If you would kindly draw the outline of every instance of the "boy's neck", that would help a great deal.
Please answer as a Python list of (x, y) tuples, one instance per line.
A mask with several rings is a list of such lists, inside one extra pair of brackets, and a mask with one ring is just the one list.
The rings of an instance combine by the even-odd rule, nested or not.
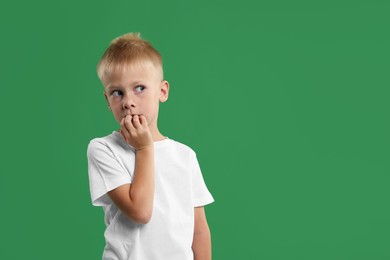
[(159, 141), (166, 139), (166, 137), (160, 133), (160, 132), (157, 127), (153, 129), (150, 129), (152, 136), (154, 142)]

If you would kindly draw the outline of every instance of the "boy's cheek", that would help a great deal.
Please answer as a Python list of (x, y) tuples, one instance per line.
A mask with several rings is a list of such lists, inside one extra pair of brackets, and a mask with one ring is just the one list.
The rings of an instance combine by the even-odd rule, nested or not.
[(115, 115), (114, 113), (114, 117), (119, 124), (121, 124), (123, 119), (124, 118), (119, 115)]

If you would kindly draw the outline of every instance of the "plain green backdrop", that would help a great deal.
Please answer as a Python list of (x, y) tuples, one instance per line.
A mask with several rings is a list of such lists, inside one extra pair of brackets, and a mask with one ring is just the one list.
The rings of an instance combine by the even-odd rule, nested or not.
[(151, 41), (163, 56), (165, 75), (171, 86), (170, 98), (160, 109), (159, 125), (163, 134), (190, 146), (196, 151), (206, 182), (216, 201), (206, 209), (213, 240), (213, 257), (219, 260), (256, 259), (279, 260), (390, 260), (389, 160), (390, 6), (390, 1), (308, 1), (301, 0), (183, 1), (47, 1), (4, 1), (0, 4), (1, 44), (0, 53), (1, 115), (0, 216), (1, 230), (0, 259), (100, 259), (104, 244), (103, 210), (91, 206), (87, 170), (86, 147), (92, 138), (109, 134), (118, 127), (106, 105), (95, 69), (97, 62), (112, 39), (127, 32), (141, 32), (143, 37)]

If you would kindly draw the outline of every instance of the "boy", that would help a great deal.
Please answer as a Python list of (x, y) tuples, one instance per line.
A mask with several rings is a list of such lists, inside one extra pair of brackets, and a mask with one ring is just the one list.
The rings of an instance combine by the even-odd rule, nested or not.
[(211, 238), (203, 206), (214, 201), (205, 184), (194, 151), (188, 147), (161, 134), (157, 125), (159, 102), (164, 102), (168, 99), (169, 85), (163, 78), (162, 60), (160, 54), (146, 41), (140, 38), (140, 34), (129, 33), (113, 40), (99, 62), (97, 69), (99, 77), (104, 86), (104, 95), (109, 107), (120, 126), (120, 130), (101, 138), (92, 139), (88, 147), (88, 168), (92, 205), (104, 207), (106, 229), (104, 234), (106, 242), (102, 259), (135, 260), (207, 260), (211, 259)]

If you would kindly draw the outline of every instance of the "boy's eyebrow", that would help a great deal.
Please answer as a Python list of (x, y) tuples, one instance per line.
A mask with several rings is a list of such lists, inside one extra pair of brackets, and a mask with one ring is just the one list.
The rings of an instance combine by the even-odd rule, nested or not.
[(123, 91), (123, 87), (119, 85), (108, 85), (105, 90), (107, 92), (105, 93), (110, 93), (115, 90), (118, 90)]
[[(138, 80), (138, 81), (131, 82), (128, 86), (131, 86), (129, 87), (134, 86), (141, 85), (145, 84), (143, 82)], [(121, 88), (123, 87), (119, 85), (108, 85), (107, 88), (108, 91), (112, 89), (116, 89)]]
[(114, 89), (120, 88), (118, 86), (114, 85), (110, 85), (107, 87), (107, 91), (111, 91), (109, 90)]

